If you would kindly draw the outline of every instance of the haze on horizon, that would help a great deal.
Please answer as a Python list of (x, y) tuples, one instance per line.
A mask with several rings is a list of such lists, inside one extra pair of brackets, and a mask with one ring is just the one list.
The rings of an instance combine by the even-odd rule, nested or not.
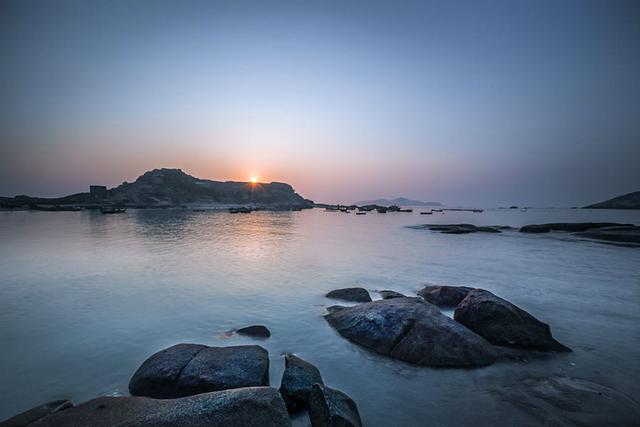
[(436, 1), (396, 2), (196, 1), (141, 1), (5, 1), (0, 4), (0, 195), (58, 196), (86, 190), (89, 184), (118, 185), (156, 167), (175, 167), (200, 178), (246, 181), (255, 176), (261, 181), (289, 182), (302, 196), (321, 202), (342, 202), (400, 196), (457, 205), (495, 206), (499, 205), (562, 206), (584, 205), (640, 189), (640, 1)]

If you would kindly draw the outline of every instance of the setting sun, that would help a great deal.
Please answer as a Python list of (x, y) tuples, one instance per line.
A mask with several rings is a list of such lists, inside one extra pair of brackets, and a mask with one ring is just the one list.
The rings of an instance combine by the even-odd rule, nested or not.
[(254, 176), (253, 175), (250, 179), (250, 182), (255, 184), (256, 183), (258, 182), (258, 178)]

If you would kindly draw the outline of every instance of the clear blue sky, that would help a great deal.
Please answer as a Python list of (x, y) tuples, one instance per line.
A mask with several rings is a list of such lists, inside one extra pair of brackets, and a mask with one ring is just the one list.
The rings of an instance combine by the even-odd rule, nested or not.
[(348, 202), (370, 198), (403, 196), (455, 204), (488, 206), (510, 204), (571, 206), (594, 202), (640, 188), (640, 2), (636, 1), (357, 1), (172, 1), (1, 1), (0, 8), (0, 194), (61, 195), (85, 190), (89, 184), (117, 185), (155, 167), (178, 167), (200, 178), (246, 180), (255, 175), (262, 181), (288, 181), (304, 196), (323, 202)]

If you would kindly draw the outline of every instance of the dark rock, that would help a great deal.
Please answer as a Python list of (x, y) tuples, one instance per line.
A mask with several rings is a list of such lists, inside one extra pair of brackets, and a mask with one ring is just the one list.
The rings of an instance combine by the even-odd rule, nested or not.
[(612, 242), (627, 243), (640, 243), (640, 226), (618, 226), (614, 227), (606, 227), (574, 234), (580, 237), (584, 237)]
[(355, 288), (349, 288), (337, 289), (330, 292), (326, 295), (326, 297), (348, 301), (357, 302), (370, 302), (371, 300), (370, 296), (367, 290), (363, 288), (353, 287)]
[(480, 232), (495, 233), (500, 233), (501, 226), (477, 226), (470, 224), (423, 224), (425, 225), (411, 226), (408, 228), (421, 229), (427, 229), (440, 232), (444, 234), (467, 234)]
[(0, 423), (0, 427), (24, 427), (48, 415), (68, 409), (73, 407), (73, 403), (68, 400), (55, 400), (32, 408)]
[(616, 197), (602, 202), (587, 206), (584, 208), (597, 209), (640, 209), (640, 191), (630, 193)]
[(545, 224), (537, 224), (522, 226), (519, 231), (525, 233), (544, 233), (552, 231), (579, 232), (607, 227), (620, 226), (628, 226), (633, 224), (603, 223), (549, 223)]
[(318, 384), (314, 384), (311, 391), (309, 409), (309, 416), (312, 427), (361, 427), (362, 424), (356, 403), (347, 395), (340, 391)]
[(178, 344), (155, 354), (150, 357), (140, 366), (131, 379), (129, 386), (130, 393), (135, 396), (144, 396), (163, 399), (181, 397), (214, 391), (245, 387), (268, 385), (269, 360), (267, 351), (262, 347), (253, 345), (247, 346), (214, 347), (192, 344)]
[(324, 384), (320, 372), (315, 366), (296, 356), (288, 353), (285, 357), (285, 370), (283, 374), (280, 392), (290, 413), (294, 413), (307, 408), (309, 403), (309, 395), (313, 384)]
[(387, 299), (404, 297), (406, 296), (398, 292), (391, 290), (383, 290), (378, 292), (381, 296), (383, 299)]
[(342, 336), (375, 352), (422, 366), (447, 367), (468, 367), (489, 365), (495, 361), (496, 354), (491, 345), (483, 338), (441, 313), (439, 309), (419, 298), (404, 297), (380, 300), (351, 307), (330, 308), (326, 319)]
[(152, 426), (157, 427), (208, 427), (213, 426), (236, 427), (271, 427), (290, 426), (291, 424), (284, 402), (276, 389), (268, 387), (253, 387), (207, 393), (176, 399), (160, 400), (141, 397), (101, 397), (84, 403), (73, 408), (44, 417), (30, 426), (37, 427), (57, 427), (62, 426), (85, 427), (109, 427), (113, 426), (140, 427)]
[(426, 301), (432, 304), (444, 307), (455, 307), (460, 303), (473, 288), (462, 286), (437, 286), (426, 286), (417, 293), (420, 296)]
[(570, 349), (561, 344), (552, 337), (549, 326), (518, 307), (486, 290), (474, 289), (467, 294), (457, 307), (454, 314), (454, 319), (463, 325), (492, 342), (497, 344), (517, 346), (542, 350), (571, 351)]
[(267, 338), (271, 336), (271, 334), (268, 328), (262, 325), (254, 325), (242, 328), (235, 331), (239, 334), (247, 335), (249, 336), (263, 338)]

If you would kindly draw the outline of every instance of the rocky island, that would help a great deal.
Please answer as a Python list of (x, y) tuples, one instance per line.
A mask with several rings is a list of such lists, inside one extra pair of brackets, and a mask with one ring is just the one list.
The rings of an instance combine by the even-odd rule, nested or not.
[(640, 191), (636, 191), (607, 200), (602, 202), (590, 205), (583, 207), (586, 209), (640, 209)]
[(291, 185), (279, 182), (261, 183), (227, 181), (223, 182), (197, 178), (187, 174), (180, 169), (168, 169), (164, 168), (149, 171), (140, 176), (132, 183), (125, 182), (118, 186), (110, 189), (104, 186), (92, 185), (89, 192), (75, 194), (58, 198), (41, 198), (22, 195), (14, 197), (0, 197), (0, 206), (7, 208), (21, 208), (25, 207), (44, 210), (68, 210), (72, 208), (97, 208), (115, 206), (137, 208), (160, 208), (186, 206), (230, 207), (237, 206), (277, 210), (310, 208), (314, 203), (296, 193)]

